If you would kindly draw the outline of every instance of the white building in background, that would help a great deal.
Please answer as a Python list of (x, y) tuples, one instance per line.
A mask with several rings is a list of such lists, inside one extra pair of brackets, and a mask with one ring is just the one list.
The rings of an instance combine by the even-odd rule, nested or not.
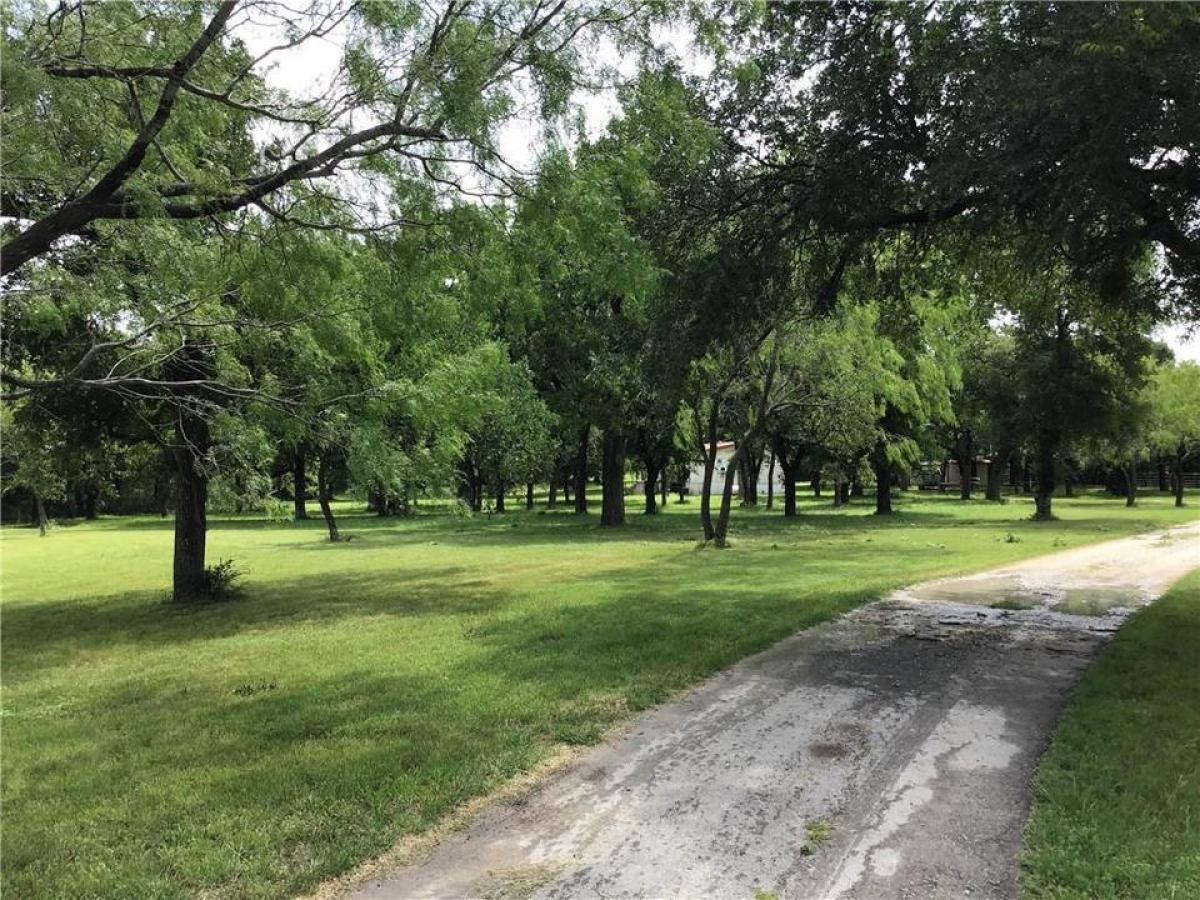
[[(736, 443), (732, 441), (719, 441), (716, 446), (716, 456), (711, 493), (718, 495), (723, 491), (725, 475), (736, 450)], [(688, 494), (699, 496), (703, 491), (704, 466), (702, 462), (692, 466), (687, 482)], [(761, 498), (765, 498), (771, 476), (770, 471), (771, 454), (766, 453), (758, 474), (757, 491)], [(782, 468), (776, 465), (774, 475), (774, 492), (781, 496), (783, 487)], [(734, 481), (734, 494), (740, 494), (740, 479), (735, 472)]]

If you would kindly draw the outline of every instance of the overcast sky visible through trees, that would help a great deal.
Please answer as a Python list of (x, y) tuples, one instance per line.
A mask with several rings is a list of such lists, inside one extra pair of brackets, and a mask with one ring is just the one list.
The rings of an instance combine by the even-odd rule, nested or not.
[[(325, 84), (336, 70), (344, 48), (340, 40), (345, 30), (340, 30), (323, 39), (308, 40), (300, 47), (274, 55), (275, 64), (266, 77), (270, 85), (304, 97), (315, 86)], [(531, 172), (544, 139), (536, 114), (532, 111), (527, 115), (518, 115), (502, 127), (498, 141), (500, 152), (506, 161), (522, 171)], [(615, 88), (602, 91), (578, 91), (576, 100), (583, 114), (589, 136), (598, 135), (618, 109)], [(688, 70), (703, 74), (710, 68), (709, 63), (697, 50), (686, 29), (681, 27), (656, 29), (656, 43), (669, 48)], [(1158, 326), (1154, 336), (1169, 345), (1178, 359), (1200, 362), (1200, 329), (1190, 323)], [(612, 67), (620, 77), (629, 77), (635, 72), (635, 62), (610, 46), (602, 55), (601, 63)], [(252, 51), (260, 52), (270, 45), (279, 43), (279, 34), (276, 28), (261, 28), (247, 32)]]

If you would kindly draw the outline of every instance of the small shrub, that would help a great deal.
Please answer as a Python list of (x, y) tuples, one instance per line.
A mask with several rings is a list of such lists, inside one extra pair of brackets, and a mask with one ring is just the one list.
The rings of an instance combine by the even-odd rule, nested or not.
[(1021, 540), (1018, 536), (1011, 532), (1007, 532), (1000, 540), (1005, 543), (1012, 544), (1021, 542)]
[(204, 594), (211, 599), (221, 599), (233, 596), (239, 589), (237, 582), (245, 574), (243, 570), (236, 568), (234, 560), (219, 560), (216, 564), (206, 568), (205, 573)]

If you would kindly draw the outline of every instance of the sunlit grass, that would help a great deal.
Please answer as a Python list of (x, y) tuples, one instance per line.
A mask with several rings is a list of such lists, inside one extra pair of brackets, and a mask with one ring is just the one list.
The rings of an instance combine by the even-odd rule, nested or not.
[(157, 519), (111, 519), (59, 527), (42, 540), (31, 529), (3, 529), (3, 886), (5, 897), (279, 897), (344, 871), (545, 758), (558, 743), (593, 743), (612, 724), (781, 637), (911, 581), (964, 571), (1194, 518), (1193, 509), (1173, 510), (1167, 497), (1147, 496), (1135, 510), (1102, 496), (1057, 501), (1058, 522), (1032, 524), (1026, 500), (997, 504), (912, 495), (890, 520), (875, 519), (866, 503), (839, 510), (807, 500), (795, 521), (764, 511), (736, 512), (730, 550), (697, 549), (696, 507), (672, 505), (658, 518), (631, 514), (628, 527), (606, 532), (590, 517), (536, 511), (470, 519), (431, 514), (398, 521), (342, 511), (350, 543), (328, 544), (320, 519), (297, 525), (216, 516), (210, 535), (210, 559), (233, 558), (248, 573), (239, 599), (189, 610), (167, 605), (172, 535), (169, 522)]
[(1084, 676), (1040, 766), (1034, 811), (1026, 833), (1023, 892), (1027, 898), (1200, 898), (1200, 571), (1184, 579), (1173, 590), (1129, 622)]

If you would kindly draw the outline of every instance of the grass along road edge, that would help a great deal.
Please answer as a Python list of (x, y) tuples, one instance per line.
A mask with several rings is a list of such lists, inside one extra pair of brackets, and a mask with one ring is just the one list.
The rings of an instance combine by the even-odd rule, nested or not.
[(1131, 618), (1084, 674), (1039, 765), (1034, 806), (1026, 831), (1022, 865), (1022, 893), (1027, 900), (1062, 900), (1099, 897), (1175, 900), (1200, 896), (1200, 570), (1182, 578), (1167, 594)]

